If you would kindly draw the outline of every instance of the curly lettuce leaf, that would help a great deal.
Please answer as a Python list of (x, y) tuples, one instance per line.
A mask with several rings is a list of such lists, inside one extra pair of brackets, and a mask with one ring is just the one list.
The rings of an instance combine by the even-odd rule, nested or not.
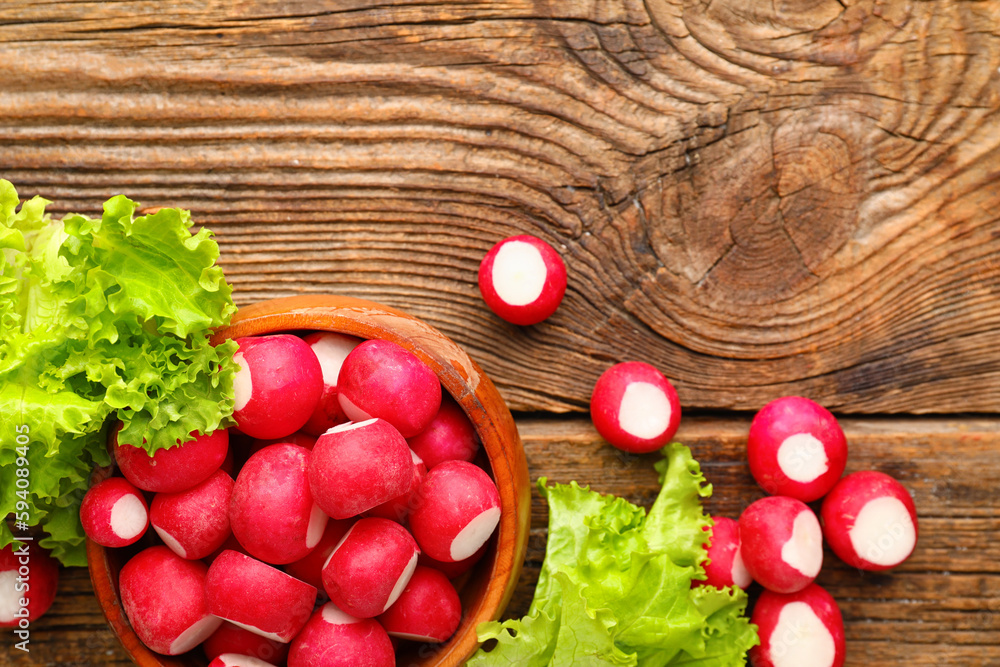
[[(118, 440), (154, 451), (190, 440), (193, 432), (209, 432), (232, 425), (233, 341), (213, 348), (208, 341), (212, 329), (226, 324), (235, 310), (230, 288), (216, 263), (220, 251), (206, 228), (192, 234), (190, 213), (170, 208), (136, 218), (138, 204), (120, 195), (107, 201), (99, 220), (75, 214), (54, 222), (45, 212), (46, 200), (37, 197), (18, 207), (17, 193), (9, 182), (0, 180), (0, 515), (17, 519), (27, 514), (29, 525), (41, 525), (49, 535), (42, 542), (67, 566), (85, 563), (78, 509), (92, 467), (109, 463), (106, 447), (108, 424), (116, 418), (124, 424)], [(27, 452), (28, 494), (16, 488), (17, 437), (26, 427), (31, 437)], [(0, 522), (0, 548), (14, 538), (6, 522)]]
[(479, 641), (495, 640), (490, 649), (477, 652), (468, 664), (473, 667), (517, 665), (544, 667), (585, 664), (660, 667), (671, 665), (697, 665), (705, 667), (731, 667), (745, 664), (747, 650), (757, 643), (756, 629), (745, 618), (746, 594), (738, 588), (722, 590), (691, 587), (692, 578), (702, 578), (710, 518), (703, 512), (701, 501), (712, 493), (689, 449), (675, 442), (664, 449), (665, 458), (658, 467), (662, 489), (649, 513), (618, 497), (598, 494), (576, 484), (548, 486), (543, 478), (538, 487), (549, 503), (549, 529), (546, 557), (527, 617), (479, 626)]

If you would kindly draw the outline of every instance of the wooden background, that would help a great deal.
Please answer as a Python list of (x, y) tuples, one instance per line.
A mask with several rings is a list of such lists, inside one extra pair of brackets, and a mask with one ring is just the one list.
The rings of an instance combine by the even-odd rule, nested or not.
[[(891, 574), (861, 575), (830, 559), (821, 577), (845, 610), (850, 665), (1000, 665), (1000, 509), (995, 498), (1000, 479), (1000, 45), (1000, 1), (818, 0), (522, 0), (479, 2), (203, 0), (196, 2), (0, 2), (0, 176), (13, 181), (22, 197), (46, 196), (56, 217), (69, 210), (97, 214), (101, 201), (120, 192), (148, 205), (180, 205), (216, 232), (237, 303), (304, 292), (335, 292), (378, 300), (428, 320), (464, 346), (496, 382), (518, 416), (533, 477), (582, 481), (648, 504), (657, 490), (650, 457), (623, 457), (599, 441), (585, 414), (591, 386), (608, 364), (633, 358), (654, 363), (676, 384), (687, 413), (680, 436), (694, 448), (716, 490), (710, 509), (732, 517), (759, 495), (742, 460), (750, 411), (785, 393), (806, 394), (842, 415), (852, 448), (851, 470), (874, 466), (897, 475), (916, 496), (923, 534), (913, 559)], [(564, 304), (551, 320), (529, 329), (505, 324), (483, 307), (475, 283), (478, 262), (493, 243), (515, 233), (532, 233), (554, 244), (568, 263), (569, 287)], [(31, 654), (9, 653), (16, 666), (110, 664), (125, 660), (93, 603), (85, 570), (68, 571), (53, 612), (33, 626)], [(544, 551), (545, 506), (537, 498), (529, 560), (510, 614), (524, 612)], [(0, 665), (8, 661), (8, 642), (0, 640)]]

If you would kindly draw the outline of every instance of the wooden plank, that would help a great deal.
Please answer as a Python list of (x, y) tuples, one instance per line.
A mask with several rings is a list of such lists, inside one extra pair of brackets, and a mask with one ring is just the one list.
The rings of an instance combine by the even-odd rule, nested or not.
[[(842, 419), (850, 447), (849, 471), (874, 468), (895, 474), (913, 494), (920, 517), (920, 540), (912, 559), (887, 574), (862, 573), (843, 565), (829, 551), (819, 581), (839, 600), (846, 622), (849, 666), (887, 665), (970, 666), (1000, 664), (1000, 546), (995, 538), (1000, 530), (1000, 508), (993, 496), (1000, 480), (1000, 463), (994, 454), (1000, 447), (1000, 418), (954, 419), (871, 419)], [(533, 479), (546, 475), (552, 482), (587, 481), (597, 491), (614, 493), (648, 506), (656, 495), (657, 481), (652, 466), (658, 455), (627, 456), (602, 443), (585, 418), (524, 418), (518, 421)], [(50, 614), (32, 626), (31, 654), (16, 656), (13, 664), (23, 667), (50, 665), (129, 664), (103, 624), (84, 569), (65, 570), (58, 599)], [(754, 485), (742, 456), (749, 421), (744, 418), (686, 417), (677, 438), (692, 447), (715, 491), (706, 504), (711, 512), (735, 517), (742, 508), (763, 494)], [(533, 497), (532, 533), (525, 570), (507, 616), (525, 613), (543, 557), (547, 509), (537, 493)]]
[[(767, 0), (571, 2), (310, 2), (129, 2), (5, 2), (0, 11), (0, 172), (29, 196), (38, 193), (55, 200), (54, 211), (95, 211), (106, 196), (123, 191), (150, 205), (182, 205), (218, 232), (225, 268), (242, 303), (300, 292), (334, 292), (386, 301), (434, 323), (469, 349), (519, 410), (582, 411), (596, 377), (612, 362), (635, 357), (653, 362), (675, 380), (685, 406), (751, 409), (780, 394), (801, 393), (846, 412), (995, 412), (1000, 406), (1000, 221), (1000, 27), (1000, 2), (842, 3), (832, 0), (773, 3)], [(548, 323), (524, 330), (502, 323), (485, 309), (474, 286), (478, 260), (501, 237), (521, 232), (539, 235), (559, 248), (569, 265), (570, 288), (563, 307)]]

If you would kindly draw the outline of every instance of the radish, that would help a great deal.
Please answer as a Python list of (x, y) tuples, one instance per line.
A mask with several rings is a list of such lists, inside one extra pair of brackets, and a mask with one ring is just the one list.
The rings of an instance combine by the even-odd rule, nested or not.
[(769, 590), (780, 593), (792, 593), (803, 589), (815, 579), (821, 569), (823, 557), (822, 532), (817, 518), (810, 508), (797, 499), (781, 496), (769, 496), (756, 501), (744, 510), (739, 520), (740, 550), (747, 570), (753, 579)]
[(135, 486), (145, 491), (175, 493), (196, 485), (205, 480), (220, 467), (227, 455), (229, 439), (228, 429), (220, 429), (208, 435), (196, 434), (194, 439), (174, 447), (157, 450), (151, 457), (143, 448), (118, 443), (116, 430), (113, 449), (116, 462), (124, 477)]
[(663, 374), (652, 365), (642, 362), (624, 362), (612, 366), (601, 375), (593, 389), (590, 401), (590, 411), (593, 424), (603, 438), (616, 448), (633, 453), (647, 453), (661, 448), (667, 444), (677, 431), (681, 416), (681, 406), (675, 389)]
[(358, 619), (342, 611), (330, 602), (314, 613), (304, 628), (292, 643), (288, 659), (288, 667), (395, 667), (395, 657), (392, 642), (380, 624), (373, 619)]
[(322, 570), (332, 552), (353, 524), (353, 520), (331, 520), (327, 522), (323, 535), (316, 547), (300, 560), (284, 565), (285, 572), (319, 589), (323, 589)]
[(447, 460), (456, 460), (473, 461), (479, 445), (477, 435), (471, 422), (461, 408), (450, 395), (444, 394), (439, 412), (426, 428), (419, 434), (408, 439), (408, 443), (412, 450), (422, 459), (428, 470)]
[(485, 471), (471, 463), (462, 461), (446, 461), (431, 470), (417, 493), (418, 497), (410, 515), (410, 527), (421, 549), (434, 559), (447, 562), (461, 561), (473, 555), (489, 538), (498, 524), (501, 512), (499, 494), (493, 481)]
[(788, 396), (769, 402), (753, 418), (747, 443), (750, 472), (767, 494), (790, 496), (805, 502), (817, 500), (827, 493), (842, 475), (846, 464), (848, 450), (845, 435), (833, 415), (819, 404), (803, 397)]
[(450, 580), (455, 580), (473, 568), (482, 558), (485, 554), (490, 542), (486, 542), (470, 557), (460, 561), (450, 562), (439, 561), (429, 557), (426, 553), (422, 552), (418, 558), (418, 565), (435, 569), (443, 574)]
[(303, 431), (298, 431), (290, 435), (281, 438), (269, 439), (252, 439), (247, 455), (251, 455), (270, 445), (277, 444), (293, 444), (312, 450), (316, 443), (317, 437)]
[(259, 635), (277, 642), (287, 643), (300, 631), (308, 620), (317, 596), (317, 589), (265, 563), (235, 551), (225, 551), (217, 557), (209, 568), (204, 587), (209, 609), (213, 614)]
[(331, 332), (314, 332), (303, 337), (303, 341), (311, 347), (321, 365), (323, 382), (323, 390), (317, 406), (302, 429), (314, 436), (321, 435), (330, 428), (348, 420), (339, 403), (337, 388), (339, 373), (344, 360), (351, 351), (360, 343), (361, 339), (343, 334)]
[(445, 575), (433, 569), (418, 566), (397, 601), (382, 614), (378, 619), (390, 636), (423, 642), (443, 642), (452, 636), (459, 625), (462, 612), (460, 599), (454, 587)]
[(230, 534), (223, 543), (223, 544), (210, 554), (202, 559), (206, 564), (211, 565), (214, 560), (225, 551), (229, 550), (236, 551), (245, 555), (249, 555), (246, 550), (232, 534)]
[(888, 475), (874, 471), (861, 471), (844, 477), (825, 498), (821, 510), (824, 535), (834, 552), (847, 564), (865, 570), (885, 570), (900, 564), (912, 554), (918, 538), (918, 521), (914, 502), (908, 491), (897, 481)]
[(841, 667), (845, 659), (846, 648), (842, 616), (838, 606), (831, 595), (818, 585), (812, 583), (802, 590), (791, 594), (782, 594), (769, 591), (762, 592), (753, 610), (750, 622), (757, 625), (760, 644), (749, 650), (750, 663), (755, 667)]
[(352, 422), (334, 427), (318, 439), (312, 453), (308, 474), (309, 486), (316, 501), (326, 514), (335, 519), (344, 519), (356, 516), (406, 492), (412, 483), (414, 465), (412, 455), (403, 436), (388, 422), (381, 419), (371, 419), (363, 422)]
[(274, 664), (255, 657), (233, 653), (226, 653), (216, 657), (209, 663), (208, 667), (275, 667)]
[(496, 315), (508, 322), (519, 325), (532, 325), (543, 321), (555, 312), (563, 299), (567, 285), (567, 274), (565, 264), (560, 256), (550, 245), (538, 238), (530, 235), (519, 235), (505, 239), (494, 245), (481, 262), (478, 274), (478, 283), (483, 300)]
[(203, 642), (202, 648), (207, 658), (211, 660), (223, 654), (232, 653), (255, 657), (276, 664), (281, 664), (286, 660), (289, 646), (260, 636), (227, 621), (223, 621), (219, 628)]
[(382, 613), (397, 600), (416, 567), (419, 550), (412, 536), (398, 523), (383, 518), (363, 518), (354, 524), (331, 553), (322, 571), (323, 585), (332, 602), (345, 612), (360, 618), (370, 618)]
[(33, 541), (23, 541), (18, 548), (12, 543), (0, 549), (0, 628), (19, 628), (13, 632), (22, 641), (28, 641), (30, 623), (46, 613), (55, 599), (59, 578), (59, 563)]
[(402, 523), (406, 520), (414, 500), (414, 496), (425, 478), (427, 473), (427, 467), (418, 455), (411, 450), (411, 454), (414, 465), (411, 483), (407, 491), (400, 495), (367, 511), (366, 516), (380, 517)]
[(103, 547), (123, 547), (134, 543), (140, 539), (149, 526), (149, 510), (145, 499), (139, 490), (125, 479), (112, 477), (95, 484), (86, 493), (81, 504), (80, 513), (81, 524), (87, 537)]
[(745, 589), (752, 583), (752, 579), (744, 564), (740, 549), (739, 525), (737, 521), (724, 517), (713, 517), (714, 524), (711, 529), (712, 536), (707, 552), (709, 562), (704, 566), (706, 579), (692, 581), (692, 586), (709, 585), (720, 589), (733, 586)]
[(405, 438), (415, 436), (427, 427), (440, 408), (442, 394), (439, 380), (433, 371), (416, 356), (399, 345), (387, 340), (373, 339), (359, 344), (344, 360), (338, 380), (338, 397), (345, 414), (353, 421), (381, 418), (393, 425)]
[(229, 505), (234, 485), (232, 478), (220, 469), (203, 482), (187, 490), (173, 494), (159, 493), (153, 499), (150, 510), (150, 520), (154, 529), (166, 546), (182, 558), (201, 559), (211, 554), (222, 545), (231, 534), (229, 515)]
[(127, 562), (120, 572), (119, 581), (122, 606), (134, 630), (142, 642), (153, 651), (167, 655), (178, 655), (193, 649), (219, 628), (221, 620), (210, 612), (206, 599), (205, 587), (207, 568), (204, 563), (184, 559), (163, 546), (155, 546), (142, 551)]
[(294, 335), (279, 334), (236, 339), (239, 349), (233, 358), (239, 368), (234, 380), (234, 416), (239, 430), (255, 438), (268, 439), (285, 437), (302, 428), (314, 411), (323, 391), (322, 367), (309, 345)]
[(234, 485), (229, 506), (229, 514), (233, 533), (250, 555), (272, 564), (285, 564), (304, 558), (318, 543), (323, 533), (328, 518), (314, 501), (310, 488), (308, 472), (311, 453), (305, 448), (289, 444), (275, 444), (263, 449), (251, 456), (241, 470)]

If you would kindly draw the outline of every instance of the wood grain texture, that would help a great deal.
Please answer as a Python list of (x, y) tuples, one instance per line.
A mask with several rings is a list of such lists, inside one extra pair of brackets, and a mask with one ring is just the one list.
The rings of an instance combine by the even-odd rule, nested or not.
[[(613, 361), (637, 358), (653, 362), (675, 381), (684, 406), (751, 409), (780, 394), (801, 393), (846, 412), (991, 412), (1000, 408), (1000, 36), (1000, 0), (855, 0), (688, 0), (407, 2), (211, 0), (198, 2), (7, 2), (0, 7), (0, 172), (26, 196), (40, 194), (54, 201), (54, 212), (95, 211), (108, 195), (122, 191), (147, 204), (184, 206), (218, 233), (226, 271), (241, 303), (297, 293), (334, 292), (378, 300), (426, 319), (464, 346), (495, 380), (514, 410), (584, 410), (594, 380)], [(504, 324), (483, 307), (474, 283), (479, 260), (493, 243), (515, 233), (532, 233), (552, 243), (568, 261), (570, 288), (563, 306), (548, 323), (524, 329)]]
[[(902, 665), (976, 667), (1000, 664), (1000, 506), (994, 496), (1000, 482), (1000, 465), (994, 453), (1000, 448), (1000, 419), (898, 419), (870, 418), (842, 420), (851, 447), (848, 470), (877, 469), (893, 474), (911, 491), (917, 505), (921, 534), (916, 551), (908, 562), (888, 573), (863, 573), (847, 567), (828, 551), (819, 582), (836, 597), (845, 617), (849, 667)], [(544, 476), (552, 482), (589, 481), (593, 490), (620, 495), (648, 507), (656, 496), (657, 482), (653, 464), (658, 455), (625, 455), (601, 442), (587, 420), (575, 417), (518, 420), (533, 479)], [(96, 664), (123, 665), (129, 662), (106, 629), (83, 568), (64, 572), (59, 595), (51, 613), (32, 626), (31, 654), (15, 656), (11, 664), (26, 667), (56, 664), (68, 667)], [(743, 450), (749, 422), (746, 418), (686, 418), (677, 437), (692, 448), (715, 492), (705, 505), (714, 514), (736, 517), (745, 506), (762, 495), (750, 477)], [(528, 606), (543, 556), (548, 509), (535, 491), (528, 558), (507, 616), (522, 615)]]

